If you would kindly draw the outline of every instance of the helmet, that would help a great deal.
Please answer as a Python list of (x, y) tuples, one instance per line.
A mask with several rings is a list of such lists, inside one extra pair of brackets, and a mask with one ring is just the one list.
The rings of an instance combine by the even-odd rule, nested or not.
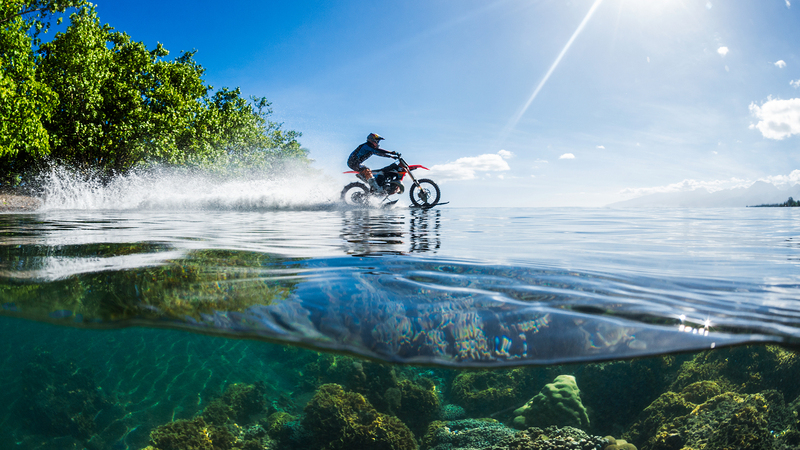
[(367, 137), (367, 141), (374, 144), (379, 144), (379, 141), (384, 139), (384, 138), (375, 133), (370, 133)]

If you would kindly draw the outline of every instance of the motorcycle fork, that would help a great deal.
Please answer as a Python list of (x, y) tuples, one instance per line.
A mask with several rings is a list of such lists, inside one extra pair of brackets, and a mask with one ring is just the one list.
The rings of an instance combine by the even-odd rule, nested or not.
[(406, 172), (412, 180), (414, 185), (418, 188), (423, 201), (427, 203), (427, 195), (425, 191), (416, 179), (411, 172), (411, 171), (407, 164), (403, 160), (402, 165), (403, 167)]

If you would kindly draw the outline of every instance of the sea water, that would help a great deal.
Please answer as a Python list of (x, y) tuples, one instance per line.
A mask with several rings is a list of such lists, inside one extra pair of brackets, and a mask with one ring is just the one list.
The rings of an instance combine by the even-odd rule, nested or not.
[[(355, 358), (367, 364), (386, 364), (412, 379), (426, 373), (438, 382), (444, 405), (451, 382), (458, 373), (479, 368), (506, 370), (521, 368), (543, 375), (533, 394), (556, 372), (572, 373), (585, 365), (708, 350), (716, 352), (739, 344), (779, 344), (791, 350), (800, 336), (800, 210), (788, 208), (694, 209), (524, 208), (351, 209), (332, 202), (310, 205), (264, 203), (140, 205), (114, 210), (105, 205), (64, 209), (51, 202), (37, 212), (0, 214), (0, 381), (0, 445), (4, 448), (144, 448), (154, 427), (174, 420), (192, 418), (233, 383), (263, 383), (272, 409), (300, 415), (317, 386), (307, 378), (317, 358)], [(98, 405), (91, 436), (75, 431), (73, 422), (35, 419), (58, 395), (59, 381), (66, 378), (94, 392)], [(503, 418), (508, 405), (488, 405), (477, 415)], [(623, 433), (626, 422), (604, 432), (597, 425), (614, 421), (595, 416), (593, 433)], [(637, 412), (628, 412), (628, 426)]]

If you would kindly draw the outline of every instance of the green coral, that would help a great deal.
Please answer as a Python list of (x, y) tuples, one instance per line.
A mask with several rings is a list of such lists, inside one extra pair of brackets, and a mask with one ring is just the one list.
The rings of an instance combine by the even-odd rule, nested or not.
[(734, 348), (703, 352), (696, 355), (689, 361), (683, 363), (669, 390), (676, 392), (693, 383), (705, 380), (714, 381), (725, 391), (751, 394), (774, 388), (779, 385), (783, 386), (783, 394), (788, 398), (794, 398), (800, 394), (800, 383), (784, 383), (788, 379), (800, 379), (800, 359), (797, 354), (777, 346), (743, 346)]
[(179, 420), (157, 427), (150, 435), (151, 445), (159, 450), (215, 450), (207, 423), (200, 417), (190, 420)]
[(714, 395), (721, 390), (715, 383), (706, 381), (689, 385), (679, 393), (669, 392), (664, 393), (644, 411), (640, 420), (631, 427), (625, 438), (644, 450), (693, 449), (717, 450), (736, 449), (768, 450), (773, 448), (774, 437), (770, 431), (784, 427), (791, 427), (792, 412), (786, 408), (781, 394), (776, 391), (766, 391), (754, 394), (741, 394), (733, 392), (724, 392)]
[(485, 370), (465, 372), (459, 374), (454, 380), (451, 387), (451, 393), (453, 402), (463, 407), (468, 414), (475, 416), (487, 416), (517, 405), (525, 398), (533, 393), (532, 389), (535, 382), (535, 377), (531, 376), (529, 369), (519, 368), (508, 370)]
[(584, 429), (588, 429), (590, 423), (587, 410), (583, 405), (580, 396), (580, 392), (574, 376), (568, 375), (558, 375), (553, 382), (544, 386), (541, 391), (522, 407), (515, 410), (514, 426), (521, 429), (529, 427), (568, 426)]
[(425, 386), (411, 382), (410, 380), (402, 380), (399, 387), (400, 399), (400, 403), (393, 413), (401, 420), (413, 431), (416, 436), (422, 436), (425, 432), (429, 423), (438, 415), (440, 408), (440, 400), (436, 393), (434, 383), (429, 383)]
[(363, 395), (353, 392), (347, 392), (338, 384), (327, 384), (320, 387), (316, 394), (305, 408), (305, 415), (302, 421), (304, 428), (312, 433), (313, 447), (325, 450), (361, 449), (368, 450), (416, 450), (417, 444), (411, 431), (399, 419), (378, 412)]
[(259, 382), (254, 384), (235, 383), (228, 386), (222, 396), (211, 402), (204, 410), (202, 414), (203, 418), (210, 423), (219, 426), (223, 425), (229, 422), (242, 423), (246, 422), (250, 416), (265, 412), (266, 404), (265, 394), (267, 389), (264, 384)]

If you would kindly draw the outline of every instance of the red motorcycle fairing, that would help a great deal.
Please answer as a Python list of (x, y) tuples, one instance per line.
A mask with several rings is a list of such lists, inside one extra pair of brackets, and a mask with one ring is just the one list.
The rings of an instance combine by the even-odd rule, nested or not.
[[(425, 170), (431, 170), (421, 165), (410, 165), (408, 166), (410, 170), (414, 170), (420, 168), (424, 169)], [(342, 173), (346, 174), (357, 174), (360, 172), (358, 171), (347, 171)], [(400, 170), (397, 172), (403, 174), (403, 178), (404, 177), (406, 172), (402, 170)]]

